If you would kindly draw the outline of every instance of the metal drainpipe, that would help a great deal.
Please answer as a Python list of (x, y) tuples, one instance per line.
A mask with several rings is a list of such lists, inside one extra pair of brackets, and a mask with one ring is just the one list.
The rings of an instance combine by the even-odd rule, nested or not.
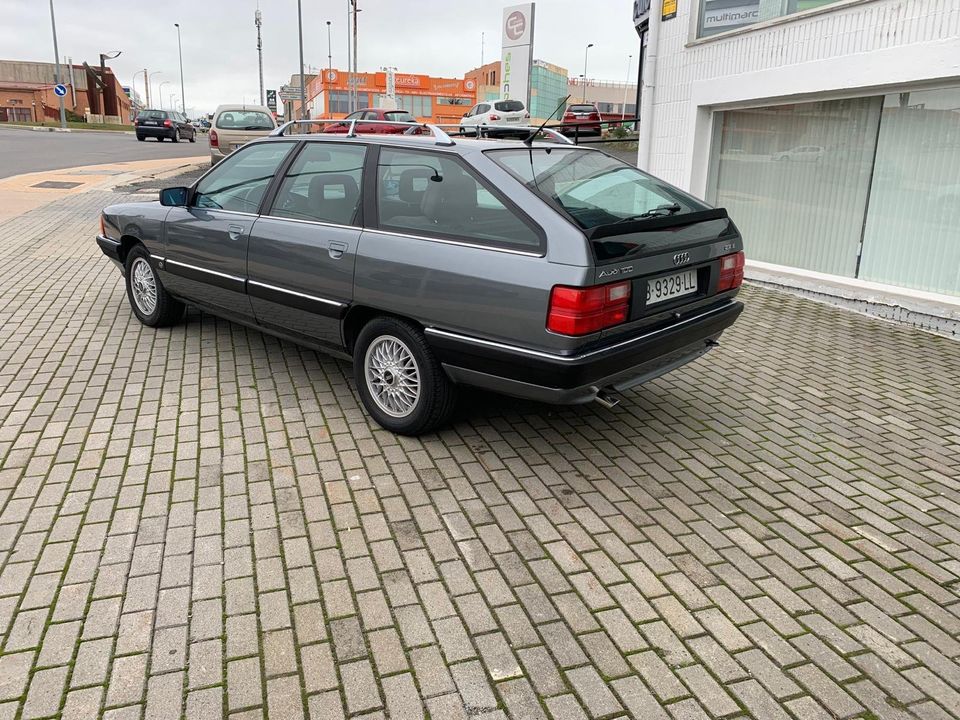
[(639, 114), (638, 167), (645, 170), (649, 168), (653, 134), (653, 108), (659, 36), (661, 21), (660, 3), (652, 4), (642, 75), (642, 83), (641, 106)]

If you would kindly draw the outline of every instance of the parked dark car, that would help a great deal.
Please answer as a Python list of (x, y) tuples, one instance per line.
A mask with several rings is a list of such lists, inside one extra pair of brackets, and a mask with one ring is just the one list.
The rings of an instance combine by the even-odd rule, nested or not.
[(449, 418), (459, 383), (551, 403), (619, 402), (614, 394), (688, 363), (706, 353), (743, 310), (736, 297), (743, 278), (742, 240), (727, 213), (600, 151), (573, 145), (560, 133), (546, 131), (559, 142), (453, 139), (436, 126), (409, 126), (423, 135), (287, 134), (287, 124), (267, 138), (248, 143), (216, 165), (191, 186), (163, 189), (159, 202), (119, 204), (104, 208), (98, 245), (125, 275), (129, 301), (138, 320), (152, 328), (181, 321), (185, 303), (353, 362), (356, 387), (367, 412), (383, 427), (401, 434), (419, 434), (440, 426)]
[(567, 108), (563, 116), (564, 127), (563, 132), (569, 135), (601, 134), (601, 116), (598, 108), (592, 104), (571, 104)]
[(356, 132), (367, 134), (403, 134), (409, 127), (388, 124), (397, 122), (416, 123), (415, 119), (407, 110), (387, 110), (379, 108), (365, 108), (349, 114), (345, 117), (343, 122), (327, 124), (323, 129), (322, 133), (343, 134), (348, 133), (351, 125), (350, 121), (357, 120), (356, 126)]
[(151, 136), (161, 142), (166, 138), (174, 142), (184, 139), (194, 142), (196, 141), (196, 129), (190, 121), (181, 113), (173, 111), (146, 109), (140, 112), (134, 121), (137, 140), (142, 141)]

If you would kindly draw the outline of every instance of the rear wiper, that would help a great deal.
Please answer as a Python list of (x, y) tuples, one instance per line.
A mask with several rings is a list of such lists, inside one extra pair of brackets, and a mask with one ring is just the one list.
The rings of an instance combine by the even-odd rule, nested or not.
[(243, 128), (245, 129), (243, 130), (264, 130), (271, 129), (271, 128), (264, 126), (247, 126)]
[(662, 217), (672, 215), (684, 209), (678, 204), (673, 204), (664, 204), (640, 214), (631, 216), (625, 217), (612, 223), (614, 225), (632, 221), (640, 220), (655, 217)]

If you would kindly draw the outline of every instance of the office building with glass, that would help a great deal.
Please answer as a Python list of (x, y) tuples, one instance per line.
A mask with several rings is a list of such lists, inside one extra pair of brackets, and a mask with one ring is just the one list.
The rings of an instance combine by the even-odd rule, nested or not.
[(743, 233), (748, 260), (756, 270), (784, 271), (792, 277), (826, 279), (840, 287), (862, 290), (862, 297), (880, 288), (960, 307), (960, 14), (955, 3), (930, 0), (690, 0), (670, 19), (655, 13), (650, 19), (648, 42), (656, 50), (657, 64), (644, 86), (648, 128), (640, 130), (639, 165), (729, 211)]

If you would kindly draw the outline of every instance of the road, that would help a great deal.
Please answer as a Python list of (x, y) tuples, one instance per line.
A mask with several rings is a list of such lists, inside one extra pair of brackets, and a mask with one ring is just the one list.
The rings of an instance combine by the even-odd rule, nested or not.
[(138, 142), (132, 133), (79, 131), (70, 133), (40, 132), (0, 127), (0, 179), (24, 173), (114, 162), (179, 157), (192, 157), (208, 155), (208, 143), (206, 136), (198, 135), (196, 144), (183, 141), (176, 144), (166, 141), (160, 143), (153, 140)]

